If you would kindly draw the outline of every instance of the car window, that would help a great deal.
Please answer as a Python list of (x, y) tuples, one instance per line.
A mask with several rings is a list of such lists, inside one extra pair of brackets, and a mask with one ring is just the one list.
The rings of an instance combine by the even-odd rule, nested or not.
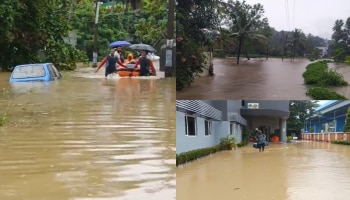
[(57, 77), (58, 78), (62, 77), (61, 76), (61, 74), (60, 73), (54, 65), (51, 65), (51, 66)]
[(57, 77), (57, 76), (50, 63), (48, 66), (49, 72), (50, 70), (51, 77)]
[(22, 66), (18, 66), (14, 69), (12, 77), (15, 78), (27, 78), (42, 77), (46, 75), (45, 70), (43, 66), (41, 65), (24, 65)]

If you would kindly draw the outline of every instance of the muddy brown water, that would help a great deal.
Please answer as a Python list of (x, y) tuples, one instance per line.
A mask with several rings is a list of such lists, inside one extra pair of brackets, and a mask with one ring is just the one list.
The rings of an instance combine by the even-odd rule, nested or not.
[(0, 127), (0, 199), (18, 200), (22, 199), (35, 200), (46, 199), (69, 200), (102, 200), (169, 199), (176, 199), (175, 154), (175, 79), (144, 80), (138, 79), (132, 79), (106, 80), (102, 78), (86, 78), (93, 74), (91, 70), (82, 77), (73, 76), (72, 72), (63, 72), (64, 79), (47, 84), (42, 83), (34, 85), (24, 84), (12, 85), (8, 91), (8, 73), (0, 73), (0, 116), (7, 112), (9, 121), (6, 126)]
[(306, 141), (287, 144), (270, 144), (264, 152), (260, 153), (255, 149), (250, 146), (232, 151), (225, 151), (206, 157), (177, 169), (177, 200), (209, 200), (216, 199), (277, 200), (297, 200), (310, 199), (327, 200), (331, 199), (336, 200), (348, 199), (348, 195), (350, 190), (350, 148), (349, 146), (326, 143)]
[(288, 59), (283, 60), (275, 58), (262, 59), (252, 59), (249, 61), (243, 58), (238, 67), (235, 63), (235, 59), (230, 58), (226, 59), (222, 59), (214, 58), (214, 77), (203, 77), (197, 78), (193, 84), (189, 87), (177, 92), (177, 99), (181, 99), (185, 100), (192, 99), (209, 99), (213, 100), (222, 99), (248, 99), (283, 100), (287, 99), (306, 100), (312, 99), (305, 94), (307, 90), (302, 75), (306, 68), (306, 67), (310, 62), (305, 59), (297, 59), (292, 62)]
[(350, 65), (349, 65), (342, 63), (336, 64), (338, 63), (329, 63), (329, 67), (336, 70), (338, 72), (342, 74), (344, 78), (349, 84), (348, 86), (345, 86), (333, 88), (334, 91), (350, 99)]

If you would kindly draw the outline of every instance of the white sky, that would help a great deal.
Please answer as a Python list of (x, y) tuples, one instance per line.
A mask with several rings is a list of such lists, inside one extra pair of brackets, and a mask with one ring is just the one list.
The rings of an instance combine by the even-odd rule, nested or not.
[[(246, 0), (247, 3), (251, 5), (258, 3), (263, 4), (265, 11), (265, 15), (269, 20), (269, 25), (279, 31), (283, 30), (287, 31), (291, 31), (295, 28), (302, 29), (305, 34), (311, 33), (316, 36), (319, 36), (326, 39), (330, 39), (333, 32), (332, 28), (334, 24), (337, 19), (342, 19), (344, 22), (350, 15), (350, 0)], [(290, 27), (288, 26), (287, 19), (287, 11), (286, 7), (287, 1), (289, 6), (289, 17)], [(293, 17), (294, 19), (294, 26), (293, 23)], [(294, 6), (294, 12), (292, 11)]]
[(322, 105), (328, 102), (330, 100), (318, 100), (318, 104), (321, 105)]

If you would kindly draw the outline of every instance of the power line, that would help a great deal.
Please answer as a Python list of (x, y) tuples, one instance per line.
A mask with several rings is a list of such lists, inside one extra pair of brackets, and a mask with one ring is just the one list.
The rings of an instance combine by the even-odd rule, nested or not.
[(293, 0), (293, 31), (295, 28), (295, 0)]

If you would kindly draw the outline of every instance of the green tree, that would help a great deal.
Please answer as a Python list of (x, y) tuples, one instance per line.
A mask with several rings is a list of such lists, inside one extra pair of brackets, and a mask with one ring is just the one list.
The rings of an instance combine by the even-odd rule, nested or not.
[(350, 132), (350, 108), (349, 108), (346, 115), (346, 120), (344, 128), (344, 132)]
[(202, 29), (206, 28), (212, 30), (217, 28), (218, 22), (217, 12), (215, 8), (217, 4), (217, 0), (204, 0), (200, 1), (196, 0), (177, 0), (176, 13), (176, 77), (176, 89), (180, 90), (192, 83), (196, 75), (202, 72), (202, 68), (204, 68), (205, 62), (205, 57), (203, 56), (204, 48), (207, 39)]
[(315, 109), (319, 106), (316, 101), (312, 100), (292, 100), (294, 101), (290, 101), (290, 107), (289, 105), (290, 115), (287, 121), (287, 129), (290, 130), (296, 130), (299, 134), (302, 128), (303, 128), (304, 124), (307, 119), (308, 118), (312, 116), (316, 113)]
[(345, 24), (344, 21), (340, 19), (336, 20), (334, 25), (333, 28), (333, 32), (332, 39), (334, 40), (334, 44), (333, 48), (334, 48), (333, 54), (334, 58), (337, 62), (342, 62), (344, 61), (346, 56), (350, 55), (350, 17), (346, 20)]
[(231, 33), (231, 36), (238, 40), (237, 64), (239, 64), (239, 60), (243, 43), (249, 39), (259, 39), (266, 40), (266, 38), (263, 34), (259, 34), (261, 30), (268, 24), (267, 18), (263, 18), (264, 10), (262, 4), (256, 4), (252, 6), (245, 3), (245, 1), (238, 1), (228, 0), (227, 3), (222, 3), (223, 6), (221, 8), (223, 12), (221, 16), (222, 16), (223, 25), (228, 27), (228, 29)]
[[(54, 63), (62, 69), (61, 63), (65, 63), (73, 67), (76, 64), (69, 61), (72, 59), (78, 58), (75, 56), (67, 58), (66, 50), (75, 55), (80, 54), (72, 47), (70, 47), (65, 44), (63, 38), (67, 36), (70, 29), (68, 22), (68, 15), (70, 7), (70, 3), (67, 1), (60, 1), (50, 0), (46, 1), (36, 0), (29, 1), (23, 0), (5, 0), (0, 2), (0, 46), (2, 47), (0, 50), (0, 64), (3, 70), (18, 64), (29, 63), (43, 61), (38, 56), (38, 52), (45, 49), (46, 54), (55, 53), (60, 60), (46, 60)], [(56, 43), (60, 45), (47, 45)]]

